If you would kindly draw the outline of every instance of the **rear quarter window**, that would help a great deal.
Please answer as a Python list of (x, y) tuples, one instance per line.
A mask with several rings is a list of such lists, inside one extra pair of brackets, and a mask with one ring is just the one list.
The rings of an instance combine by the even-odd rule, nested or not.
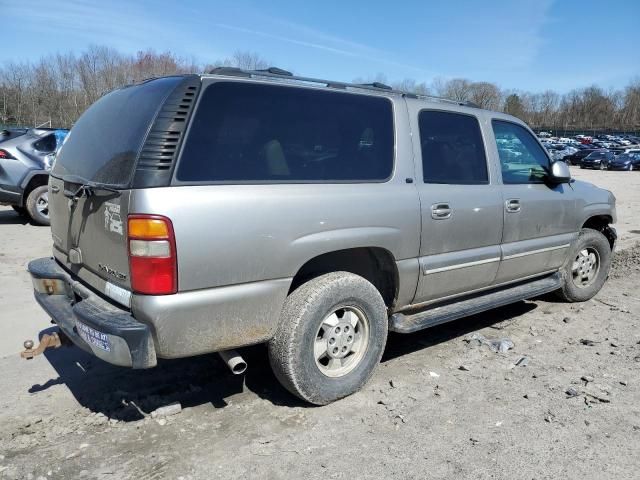
[(387, 98), (303, 88), (234, 82), (220, 82), (209, 85), (203, 93), (182, 152), (175, 178), (181, 182), (235, 183), (268, 182), (339, 182), (384, 181), (390, 177), (393, 169), (394, 138), (392, 104)]

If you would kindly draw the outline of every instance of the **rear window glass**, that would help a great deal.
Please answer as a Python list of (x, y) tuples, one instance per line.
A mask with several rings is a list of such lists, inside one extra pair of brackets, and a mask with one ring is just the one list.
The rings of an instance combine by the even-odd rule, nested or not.
[(210, 85), (203, 93), (185, 144), (176, 176), (179, 181), (208, 182), (306, 182), (383, 181), (390, 177), (393, 167), (394, 141), (392, 107), (388, 98), (270, 85), (221, 82)]
[(150, 125), (162, 102), (180, 81), (182, 77), (167, 77), (116, 90), (105, 95), (85, 111), (75, 124), (67, 136), (57, 158), (53, 172), (54, 175), (76, 175), (86, 180), (115, 185), (124, 185), (129, 183), (135, 166), (135, 161)]

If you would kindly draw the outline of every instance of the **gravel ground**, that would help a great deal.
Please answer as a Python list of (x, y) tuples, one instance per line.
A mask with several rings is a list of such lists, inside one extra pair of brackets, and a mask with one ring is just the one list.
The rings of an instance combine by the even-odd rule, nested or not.
[[(613, 190), (618, 199), (621, 250), (615, 257), (611, 277), (598, 296), (582, 304), (559, 303), (550, 296), (516, 304), (411, 335), (391, 335), (383, 361), (372, 381), (358, 394), (323, 408), (311, 408), (297, 401), (280, 387), (267, 366), (264, 346), (252, 347), (244, 352), (250, 368), (245, 376), (231, 376), (215, 355), (161, 363), (158, 368), (144, 372), (115, 368), (74, 348), (59, 349), (26, 363), (14, 354), (0, 359), (0, 478), (174, 479), (243, 478), (381, 478), (568, 479), (638, 478), (640, 442), (640, 272), (639, 215), (640, 191), (633, 182), (640, 182), (640, 174), (621, 172), (588, 172), (572, 170), (578, 177), (592, 177), (596, 183)], [(0, 256), (2, 324), (22, 333), (13, 318), (46, 328), (44, 316), (27, 301), (32, 297), (22, 269), (27, 259), (41, 254), (49, 242), (48, 231), (6, 220), (13, 214), (0, 210), (0, 230), (8, 241)], [(504, 353), (495, 353), (473, 338), (510, 339), (515, 347)], [(179, 403), (182, 411), (170, 416), (152, 415), (159, 407)]]

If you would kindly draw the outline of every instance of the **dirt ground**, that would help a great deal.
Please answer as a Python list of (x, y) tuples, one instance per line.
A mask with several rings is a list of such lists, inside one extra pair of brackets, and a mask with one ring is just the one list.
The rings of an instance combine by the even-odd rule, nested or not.
[[(245, 376), (231, 376), (216, 355), (166, 362), (151, 371), (134, 371), (113, 367), (74, 348), (57, 349), (27, 363), (16, 356), (23, 339), (49, 327), (46, 319), (33, 300), (24, 267), (29, 259), (49, 253), (49, 230), (23, 224), (10, 210), (0, 208), (0, 325), (4, 326), (0, 346), (0, 447), (0, 478), (15, 479), (165, 479), (251, 478), (272, 479), (452, 478), (497, 479), (637, 479), (640, 466), (640, 241), (640, 172), (586, 172), (572, 167), (572, 173), (613, 191), (618, 200), (620, 246), (609, 281), (595, 298), (583, 304), (560, 303), (549, 297), (523, 302), (407, 336), (391, 335), (383, 361), (374, 377), (362, 392), (326, 407), (314, 408), (301, 403), (281, 388), (269, 370), (264, 347), (259, 346), (243, 351), (250, 366)], [(472, 339), (476, 332), (490, 339), (510, 338), (515, 347), (502, 355)], [(151, 411), (178, 401), (183, 409), (176, 415), (152, 418)]]

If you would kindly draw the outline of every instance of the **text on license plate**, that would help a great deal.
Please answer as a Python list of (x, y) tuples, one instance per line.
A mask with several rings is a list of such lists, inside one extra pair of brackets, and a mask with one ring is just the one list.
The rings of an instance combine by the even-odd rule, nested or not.
[(110, 342), (107, 334), (98, 331), (80, 322), (76, 322), (77, 329), (78, 333), (83, 340), (89, 344), (105, 351), (110, 352), (111, 350)]

